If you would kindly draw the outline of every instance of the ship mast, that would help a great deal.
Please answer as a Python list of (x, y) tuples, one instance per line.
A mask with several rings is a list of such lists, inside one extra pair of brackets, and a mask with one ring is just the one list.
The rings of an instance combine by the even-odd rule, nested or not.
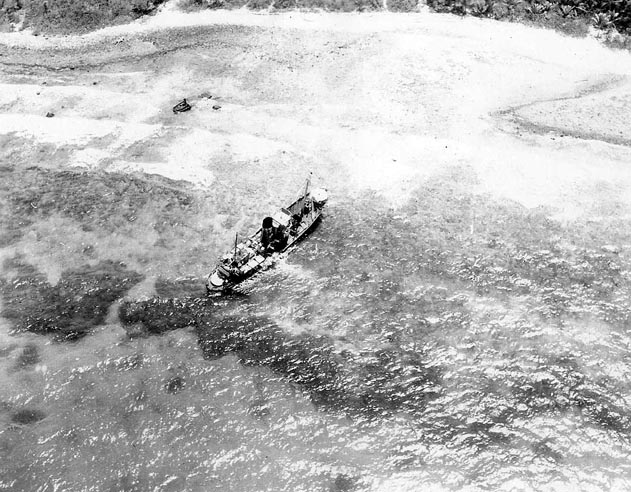
[[(305, 204), (304, 203), (307, 198), (312, 172), (310, 172), (308, 176), (306, 181), (305, 188), (304, 192), (303, 199), (302, 203)], [(311, 212), (311, 208), (310, 203), (308, 204), (309, 212)]]
[(307, 199), (306, 198), (308, 193), (308, 187), (309, 189), (311, 174), (313, 173), (309, 173), (309, 176), (308, 176), (306, 181), (304, 193), (303, 198)]

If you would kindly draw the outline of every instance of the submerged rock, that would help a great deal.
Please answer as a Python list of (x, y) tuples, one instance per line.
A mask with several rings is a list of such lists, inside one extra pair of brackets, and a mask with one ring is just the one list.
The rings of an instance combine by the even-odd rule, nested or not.
[(44, 419), (47, 415), (42, 411), (37, 409), (25, 408), (14, 412), (11, 416), (11, 421), (15, 423), (20, 424), (26, 425), (33, 424)]
[(330, 488), (330, 492), (349, 492), (356, 489), (357, 483), (357, 479), (348, 476), (344, 474), (338, 474), (332, 484)]
[(165, 392), (172, 394), (176, 394), (185, 386), (185, 382), (183, 378), (179, 376), (175, 376), (169, 380), (165, 384)]
[(36, 365), (40, 362), (40, 358), (39, 353), (37, 347), (33, 344), (27, 344), (24, 348), (18, 357), (16, 364), (16, 368), (20, 369), (25, 368)]

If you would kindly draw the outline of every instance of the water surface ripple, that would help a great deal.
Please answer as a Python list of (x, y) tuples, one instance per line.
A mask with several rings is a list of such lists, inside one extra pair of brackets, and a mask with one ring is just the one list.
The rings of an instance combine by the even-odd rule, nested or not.
[[(441, 490), (516, 490), (565, 488), (568, 484), (605, 490), (627, 488), (629, 473), (629, 288), (628, 251), (621, 247), (624, 232), (608, 228), (586, 240), (580, 224), (560, 225), (541, 212), (467, 193), (456, 184), (445, 194), (421, 188), (405, 207), (405, 214), (385, 207), (371, 194), (333, 201), (320, 227), (290, 255), (246, 285), (244, 293), (205, 298), (199, 280), (158, 278), (154, 297), (128, 298), (111, 305), (106, 319), (98, 306), (90, 329), (72, 343), (41, 337), (39, 325), (11, 324), (21, 335), (1, 353), (3, 367), (0, 446), (3, 490), (415, 490), (419, 483)], [(1, 290), (5, 320), (21, 320), (17, 293), (28, 302), (52, 302), (42, 294), (42, 275), (21, 256), (5, 261)], [(73, 276), (62, 272), (53, 302), (93, 303), (89, 293), (104, 286), (89, 277), (73, 287)], [(486, 210), (472, 236), (466, 210)], [(84, 307), (74, 315), (61, 313), (62, 326), (87, 319)], [(114, 266), (107, 278), (116, 280), (127, 266)]]

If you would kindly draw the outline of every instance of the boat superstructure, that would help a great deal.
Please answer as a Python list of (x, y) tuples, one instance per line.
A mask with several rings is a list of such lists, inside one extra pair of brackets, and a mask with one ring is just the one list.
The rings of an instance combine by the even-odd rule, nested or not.
[(320, 218), (328, 198), (326, 190), (321, 188), (310, 189), (311, 179), (309, 178), (301, 191), (300, 197), (286, 207), (281, 208), (272, 215), (264, 218), (261, 228), (241, 242), (236, 236), (234, 247), (223, 256), (208, 277), (206, 285), (208, 293), (228, 290), (252, 276), (259, 271), (271, 266), (278, 254), (287, 251), (308, 233)]

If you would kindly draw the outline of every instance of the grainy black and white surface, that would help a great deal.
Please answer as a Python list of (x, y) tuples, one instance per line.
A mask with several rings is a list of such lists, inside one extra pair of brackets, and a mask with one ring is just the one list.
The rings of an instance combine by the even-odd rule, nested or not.
[[(606, 50), (596, 43), (506, 23), (421, 14), (182, 14), (168, 9), (151, 20), (79, 37), (52, 38), (0, 34), (0, 491), (206, 491), (629, 490), (630, 486), (631, 260), (630, 54)], [(331, 195), (323, 223), (289, 257), (247, 285), (246, 293), (206, 298), (203, 279), (237, 232), (250, 232), (263, 216), (292, 197), (310, 170)], [(172, 106), (186, 96), (192, 111), (173, 115)]]

